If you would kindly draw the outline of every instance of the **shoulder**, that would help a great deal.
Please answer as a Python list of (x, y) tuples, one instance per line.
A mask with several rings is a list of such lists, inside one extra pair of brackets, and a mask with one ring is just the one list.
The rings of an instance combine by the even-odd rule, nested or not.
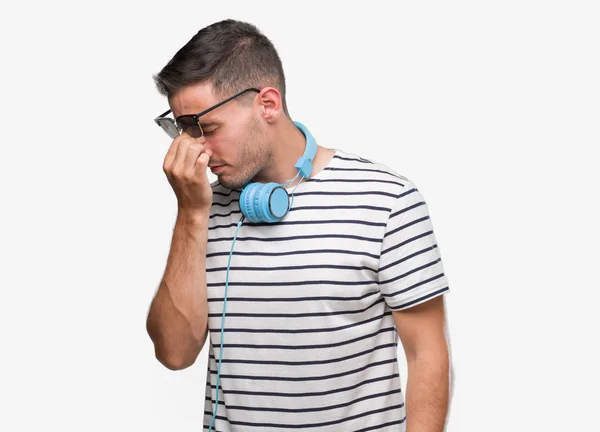
[(397, 196), (414, 187), (412, 180), (388, 164), (378, 160), (366, 158), (358, 154), (345, 151), (337, 148), (334, 157), (335, 162), (332, 166), (332, 170), (339, 172), (339, 174), (352, 178), (381, 183), (386, 185), (384, 189), (391, 192)]

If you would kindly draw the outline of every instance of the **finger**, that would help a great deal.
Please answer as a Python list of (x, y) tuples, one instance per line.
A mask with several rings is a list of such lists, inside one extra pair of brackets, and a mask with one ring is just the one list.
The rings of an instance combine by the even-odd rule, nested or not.
[[(212, 158), (213, 154), (212, 150), (208, 149), (209, 148), (204, 148), (204, 152), (202, 152), (199, 156), (199, 158), (202, 154), (206, 154), (208, 156), (208, 160), (207, 163), (209, 163), (211, 158)], [(198, 161), (198, 157), (195, 162), (197, 165)]]
[(180, 140), (179, 145), (178, 143), (176, 154), (173, 162), (173, 166), (172, 171), (178, 175), (182, 175), (185, 171), (185, 161), (189, 147), (195, 143), (195, 138), (188, 137)]
[(193, 177), (194, 173), (194, 169), (196, 162), (198, 158), (205, 150), (203, 145), (196, 142), (189, 145), (187, 150), (184, 161), (184, 171), (185, 175), (189, 178)]
[(197, 138), (197, 142), (202, 145), (202, 151), (201, 151), (196, 155), (195, 156), (193, 160), (193, 164), (192, 169), (195, 169), (195, 164), (196, 166), (199, 157), (202, 153), (206, 153), (209, 157), (209, 159), (211, 158), (213, 154), (211, 150), (207, 149), (205, 146), (206, 138), (203, 136), (199, 138)]
[(203, 152), (198, 157), (196, 162), (194, 175), (197, 176), (207, 176), (207, 168), (209, 163), (210, 157), (210, 156), (207, 152)]
[(172, 142), (165, 156), (163, 163), (163, 171), (169, 176), (170, 176), (174, 159), (176, 154), (178, 141), (176, 137)]
[(190, 136), (184, 133), (175, 138), (172, 142), (165, 156), (163, 163), (163, 169), (167, 175), (170, 175), (176, 155), (179, 143), (183, 139)]

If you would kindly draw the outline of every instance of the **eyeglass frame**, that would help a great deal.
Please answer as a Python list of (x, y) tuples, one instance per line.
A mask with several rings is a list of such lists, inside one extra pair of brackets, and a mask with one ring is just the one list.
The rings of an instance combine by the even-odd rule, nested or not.
[[(200, 137), (204, 136), (204, 132), (200, 123), (200, 117), (208, 113), (234, 99), (250, 91), (260, 93), (261, 90), (254, 88), (248, 88), (236, 94), (196, 114), (183, 114), (174, 119), (169, 117), (164, 117), (173, 111), (170, 109), (156, 117), (154, 121), (157, 125), (163, 129), (168, 136), (174, 139), (178, 136), (182, 134), (182, 129), (179, 125), (178, 120), (183, 117), (192, 117), (199, 128), (201, 133)], [(160, 123), (165, 121), (174, 127), (178, 132), (177, 136), (172, 136), (166, 128)]]

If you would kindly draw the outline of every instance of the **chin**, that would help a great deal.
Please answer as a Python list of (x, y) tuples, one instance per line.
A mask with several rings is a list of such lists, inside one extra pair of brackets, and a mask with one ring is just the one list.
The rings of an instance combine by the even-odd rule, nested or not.
[(238, 180), (223, 176), (219, 176), (218, 179), (219, 183), (223, 186), (228, 189), (241, 189), (242, 187), (245, 183), (242, 183)]
[[(235, 190), (241, 190), (245, 185), (253, 180), (259, 171), (260, 170), (256, 170), (248, 169), (248, 167), (244, 167), (247, 169), (240, 172), (239, 167), (238, 169), (234, 168), (226, 174), (227, 173), (222, 173), (217, 176), (220, 184), (228, 189)], [(233, 167), (227, 167), (231, 169)], [(233, 170), (233, 176), (231, 173)]]

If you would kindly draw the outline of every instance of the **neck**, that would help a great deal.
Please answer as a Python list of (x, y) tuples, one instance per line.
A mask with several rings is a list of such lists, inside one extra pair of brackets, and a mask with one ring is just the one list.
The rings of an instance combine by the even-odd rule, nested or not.
[[(297, 184), (301, 179), (298, 172), (294, 166), (299, 158), (303, 155), (306, 147), (306, 138), (291, 120), (286, 119), (276, 131), (272, 137), (272, 156), (270, 165), (268, 166), (255, 177), (254, 181), (283, 183), (293, 179), (298, 175), (298, 178), (294, 181), (292, 185)], [(317, 156), (321, 148), (317, 145)], [(314, 168), (311, 176), (315, 174)]]

